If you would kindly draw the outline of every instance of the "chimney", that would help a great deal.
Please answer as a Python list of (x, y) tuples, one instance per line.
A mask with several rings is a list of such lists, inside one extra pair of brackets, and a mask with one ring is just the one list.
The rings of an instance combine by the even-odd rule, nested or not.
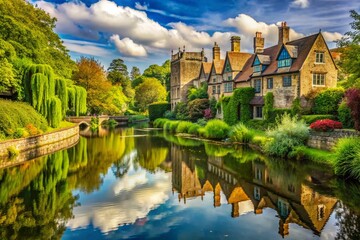
[(278, 44), (281, 45), (286, 43), (289, 42), (289, 32), (290, 28), (288, 27), (286, 22), (281, 22), (281, 26), (279, 27), (279, 31)]
[(260, 32), (256, 32), (256, 36), (254, 38), (254, 53), (262, 53), (264, 49), (264, 38), (262, 38), (262, 33)]
[(232, 36), (231, 39), (231, 51), (234, 52), (240, 52), (240, 42), (241, 38), (238, 36)]
[(220, 60), (220, 48), (216, 42), (214, 43), (213, 52), (213, 60)]

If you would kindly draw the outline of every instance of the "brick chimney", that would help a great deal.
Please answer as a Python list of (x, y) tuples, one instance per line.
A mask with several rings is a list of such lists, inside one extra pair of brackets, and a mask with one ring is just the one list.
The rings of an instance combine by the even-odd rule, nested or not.
[(281, 22), (281, 26), (279, 27), (279, 31), (278, 44), (281, 45), (286, 43), (289, 42), (289, 34), (290, 28), (288, 27), (286, 22)]
[(216, 42), (214, 43), (213, 52), (213, 60), (220, 60), (220, 48)]
[(253, 43), (254, 49), (254, 53), (262, 53), (264, 49), (264, 38), (262, 38), (262, 33), (260, 32), (256, 32), (256, 34), (254, 38), (254, 45)]
[(241, 38), (238, 36), (232, 36), (231, 39), (231, 51), (234, 52), (240, 52), (240, 44)]

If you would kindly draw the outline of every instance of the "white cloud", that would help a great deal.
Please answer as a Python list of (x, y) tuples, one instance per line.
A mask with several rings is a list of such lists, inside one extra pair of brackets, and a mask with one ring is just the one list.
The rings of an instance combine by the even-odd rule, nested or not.
[(309, 4), (310, 6), (309, 0), (295, 0), (289, 5), (292, 7), (305, 8), (309, 7)]
[(147, 52), (145, 48), (142, 45), (134, 43), (134, 41), (129, 38), (120, 39), (119, 35), (116, 34), (111, 36), (110, 39), (115, 45), (118, 51), (123, 54), (127, 56), (133, 56), (138, 57), (147, 56)]
[(324, 37), (325, 41), (330, 42), (331, 42), (341, 39), (343, 35), (337, 32), (332, 32), (334, 33), (328, 32), (322, 32), (322, 33)]
[(141, 5), (141, 3), (137, 2), (135, 4), (135, 8), (139, 10), (144, 10), (144, 11), (148, 10), (148, 6), (150, 5), (144, 4), (145, 5)]
[(106, 49), (107, 45), (103, 44), (101, 44), (85, 41), (72, 40), (68, 39), (63, 39), (64, 43), (64, 44), (67, 48), (69, 50), (73, 52), (81, 54), (85, 54), (93, 56), (102, 57), (110, 56), (111, 54), (110, 50)]
[[(73, 209), (74, 218), (67, 223), (67, 226), (71, 229), (85, 228), (91, 223), (97, 228), (98, 228), (104, 233), (114, 230), (125, 224), (131, 224), (135, 223), (137, 219), (145, 218), (150, 211), (169, 199), (169, 194), (171, 191), (171, 173), (156, 173), (150, 176), (145, 170), (140, 170), (131, 174), (129, 178), (136, 181), (141, 180), (142, 185), (135, 187), (138, 189), (134, 191), (134, 186), (120, 186), (124, 179), (119, 179), (115, 185), (110, 187), (111, 189), (112, 196), (105, 198), (105, 196), (101, 197), (99, 195), (100, 202), (91, 204), (86, 204)], [(121, 194), (115, 194), (113, 190), (122, 191)], [(105, 194), (103, 193), (99, 192), (96, 194)], [(129, 190), (133, 191), (124, 191), (125, 189)]]

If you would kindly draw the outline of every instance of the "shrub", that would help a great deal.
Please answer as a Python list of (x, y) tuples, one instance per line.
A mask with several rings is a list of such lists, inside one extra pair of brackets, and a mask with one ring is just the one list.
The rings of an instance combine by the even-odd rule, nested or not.
[(174, 120), (176, 117), (175, 113), (173, 111), (169, 111), (169, 110), (164, 113), (164, 118)]
[[(241, 88), (235, 89), (235, 90), (228, 103), (223, 99), (224, 120), (227, 124), (232, 125), (236, 124), (238, 121), (245, 122), (246, 122), (251, 119), (252, 113), (250, 102), (253, 98), (255, 95), (255, 89), (251, 87), (244, 87), (246, 88)], [(240, 111), (240, 117), (239, 114), (239, 109)]]
[(153, 123), (153, 126), (156, 128), (163, 128), (165, 123), (169, 121), (168, 119), (164, 118), (160, 118), (156, 119)]
[(181, 122), (179, 121), (167, 121), (164, 125), (164, 130), (169, 131), (173, 133), (175, 133), (178, 125)]
[(231, 141), (236, 142), (244, 143), (248, 143), (253, 139), (254, 135), (255, 135), (253, 131), (247, 128), (243, 123), (239, 123), (232, 127), (230, 132), (229, 134)]
[(274, 127), (275, 123), (276, 122), (268, 121), (269, 120), (252, 119), (245, 123), (245, 125), (249, 128), (259, 130), (265, 131), (266, 130), (269, 128)]
[(212, 117), (215, 117), (217, 112), (218, 107), (221, 107), (216, 100), (215, 97), (212, 97), (209, 101), (209, 107), (211, 111)]
[(198, 131), (201, 127), (200, 125), (196, 124), (192, 124), (188, 129), (188, 133), (194, 135), (198, 135)]
[(310, 124), (318, 120), (329, 119), (334, 120), (337, 118), (333, 115), (304, 115), (300, 117), (302, 118), (301, 119), (305, 121), (305, 123)]
[(189, 118), (188, 109), (186, 103), (182, 102), (180, 102), (175, 106), (174, 113), (175, 115), (177, 120), (188, 120)]
[(300, 114), (301, 110), (300, 98), (295, 98), (293, 102), (292, 101), (291, 113), (293, 116), (298, 115)]
[(25, 128), (26, 130), (30, 136), (34, 136), (42, 133), (41, 131), (32, 124), (27, 124)]
[(340, 122), (328, 119), (323, 119), (325, 120), (318, 120), (310, 125), (310, 128), (315, 131), (320, 132), (325, 132), (332, 131), (335, 129), (342, 129), (342, 123)]
[(35, 111), (36, 110), (27, 103), (19, 102), (15, 102), (4, 100), (0, 100), (0, 134), (7, 138), (11, 138), (13, 133), (19, 128), (25, 128), (29, 124), (33, 124), (36, 128), (41, 130), (46, 131), (48, 127), (48, 124), (45, 118)]
[(346, 90), (346, 95), (345, 95), (347, 103), (347, 105), (350, 109), (351, 111), (351, 115), (353, 119), (355, 127), (356, 130), (360, 131), (360, 89), (353, 88)]
[(228, 135), (230, 128), (226, 123), (220, 120), (214, 119), (215, 120), (210, 120), (206, 125), (204, 129), (204, 135), (206, 138), (215, 139), (224, 139), (228, 137)]
[(207, 91), (208, 87), (206, 83), (203, 84), (198, 88), (193, 87), (188, 90), (187, 97), (188, 101), (191, 101), (197, 99), (208, 99), (208, 95)]
[(341, 123), (342, 123), (344, 128), (353, 128), (354, 126), (354, 122), (351, 115), (351, 111), (349, 107), (347, 105), (346, 101), (342, 101), (340, 105), (339, 104), (338, 113), (338, 118)]
[(176, 133), (188, 133), (189, 128), (193, 125), (193, 123), (186, 121), (180, 121), (178, 125), (177, 124)]
[(279, 108), (274, 108), (271, 114), (271, 115), (268, 120), (271, 122), (276, 122), (274, 121), (278, 118), (281, 118), (284, 114), (288, 114), (291, 115), (291, 109), (289, 109), (283, 108), (285, 109)]
[(204, 118), (209, 120), (210, 119), (214, 118), (213, 117), (213, 116), (212, 112), (210, 108), (206, 109), (204, 111)]
[(360, 138), (350, 137), (352, 138), (344, 138), (339, 140), (335, 148), (335, 153), (334, 168), (335, 174), (344, 177), (350, 177), (355, 179), (360, 180), (360, 143), (359, 145)]
[(264, 105), (263, 112), (265, 121), (266, 120), (270, 119), (271, 116), (273, 111), (274, 97), (273, 93), (272, 92), (268, 92), (265, 96), (264, 101)]
[(165, 112), (170, 110), (171, 109), (171, 105), (169, 103), (165, 102), (157, 102), (159, 103), (155, 103), (151, 104), (148, 106), (149, 116), (150, 121), (154, 121), (155, 119), (164, 117)]
[(198, 119), (196, 123), (201, 126), (203, 127), (207, 124), (207, 120), (203, 118), (199, 119)]
[(195, 100), (188, 102), (188, 114), (190, 119), (194, 121), (195, 121), (200, 118), (203, 118), (204, 116), (204, 111), (209, 108), (209, 100), (207, 99), (195, 99)]
[(266, 133), (268, 137), (272, 138), (272, 140), (267, 142), (264, 147), (264, 149), (269, 155), (281, 157), (287, 157), (290, 152), (296, 147), (304, 145), (305, 142), (309, 136), (309, 129), (303, 121), (299, 121), (296, 117), (292, 117), (288, 114), (284, 114), (281, 118), (276, 120), (276, 127), (267, 131)]
[(341, 101), (344, 95), (344, 89), (340, 88), (330, 88), (321, 92), (315, 97), (314, 102), (314, 106), (313, 110), (315, 114), (336, 114), (339, 104)]
[(28, 137), (30, 135), (26, 129), (24, 128), (17, 128), (14, 133), (13, 136), (13, 138), (21, 138)]

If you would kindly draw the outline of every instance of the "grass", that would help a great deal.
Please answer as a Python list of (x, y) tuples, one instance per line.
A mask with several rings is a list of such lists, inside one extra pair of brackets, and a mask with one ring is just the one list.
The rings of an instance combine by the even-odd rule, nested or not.
[(289, 156), (298, 160), (307, 160), (318, 163), (323, 164), (333, 165), (333, 163), (335, 159), (335, 154), (332, 152), (327, 151), (318, 149), (316, 149), (304, 146), (301, 146), (296, 148), (288, 155), (291, 155)]
[(231, 128), (231, 130), (229, 134), (230, 138), (231, 141), (236, 142), (243, 143), (247, 143), (251, 142), (255, 135), (255, 132), (251, 129), (247, 128), (243, 123), (239, 123)]
[(209, 121), (208, 122), (204, 128), (204, 134), (206, 138), (213, 139), (225, 139), (228, 137), (230, 129), (230, 127), (223, 121), (215, 119)]

